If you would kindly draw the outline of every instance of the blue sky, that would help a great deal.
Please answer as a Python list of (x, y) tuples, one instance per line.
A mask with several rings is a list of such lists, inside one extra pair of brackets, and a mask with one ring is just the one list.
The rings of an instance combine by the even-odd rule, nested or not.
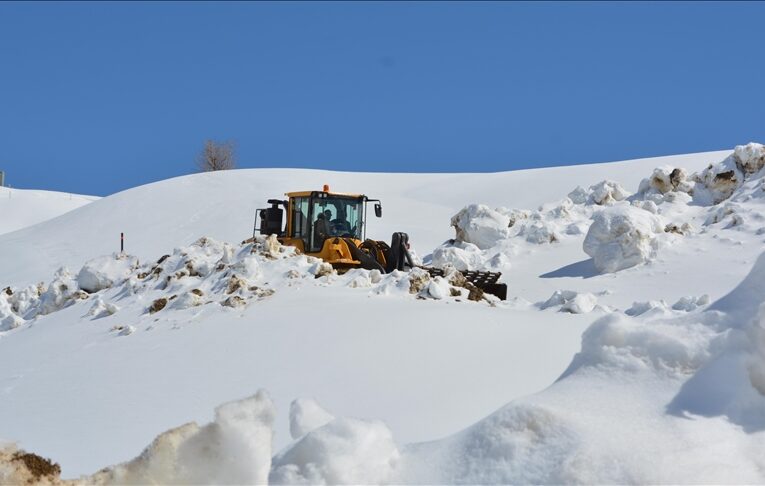
[(0, 166), (12, 186), (104, 195), (144, 183), (193, 172), (195, 156), (206, 138), (236, 140), (240, 167), (308, 167), (365, 171), (488, 171), (606, 161), (730, 148), (737, 144), (765, 140), (765, 39), (762, 35), (763, 3), (402, 3), (182, 3), (0, 3)]

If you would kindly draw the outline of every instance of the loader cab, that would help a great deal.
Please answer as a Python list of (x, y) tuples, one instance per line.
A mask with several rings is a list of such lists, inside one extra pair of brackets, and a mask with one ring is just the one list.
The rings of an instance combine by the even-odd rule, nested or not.
[[(381, 206), (379, 200), (369, 199), (366, 195), (331, 192), (326, 184), (322, 191), (306, 191), (286, 193), (287, 200), (269, 200), (270, 208), (259, 210), (260, 222), (259, 232), (265, 235), (276, 234), (282, 243), (296, 247), (306, 254), (320, 253), (327, 239), (346, 238), (361, 241), (365, 240), (367, 206), (369, 202), (375, 202), (375, 215), (381, 217)], [(286, 211), (286, 222), (284, 217)]]

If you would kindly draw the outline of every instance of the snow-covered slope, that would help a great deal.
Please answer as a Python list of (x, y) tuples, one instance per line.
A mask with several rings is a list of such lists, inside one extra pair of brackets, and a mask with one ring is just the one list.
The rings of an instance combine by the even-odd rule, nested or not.
[(449, 226), (449, 218), (467, 203), (479, 201), (487, 204), (534, 208), (540, 204), (562, 198), (578, 185), (587, 186), (607, 177), (620, 181), (628, 187), (636, 187), (642, 177), (659, 165), (672, 164), (695, 170), (722, 159), (728, 152), (707, 153), (648, 159), (638, 161), (484, 174), (395, 174), (338, 172), (292, 169), (250, 169), (184, 176), (135, 188), (110, 196), (41, 226), (27, 229), (12, 235), (0, 235), (0, 286), (5, 282), (19, 284), (48, 279), (54, 270), (63, 265), (76, 269), (94, 255), (106, 254), (118, 250), (120, 232), (126, 233), (126, 251), (144, 259), (154, 258), (175, 247), (187, 245), (204, 235), (224, 241), (239, 242), (251, 235), (255, 209), (264, 206), (267, 199), (282, 196), (283, 192), (316, 188), (328, 183), (333, 190), (363, 193), (383, 200), (384, 218), (370, 221), (368, 235), (388, 240), (393, 231), (409, 232), (411, 241), (420, 252), (428, 251), (454, 235)]
[(98, 197), (48, 191), (17, 189), (5, 187), (0, 187), (0, 235), (18, 230), (50, 219), (99, 199)]
[[(0, 334), (0, 436), (61, 462), (66, 477), (82, 474), (131, 458), (160, 431), (191, 421), (215, 421), (210, 427), (184, 426), (158, 438), (140, 459), (88, 479), (109, 482), (248, 482), (259, 481), (325, 483), (564, 482), (762, 482), (764, 469), (756, 448), (762, 441), (762, 336), (757, 310), (763, 298), (763, 262), (758, 262), (765, 225), (762, 164), (748, 169), (726, 151), (607, 164), (491, 174), (357, 174), (294, 170), (255, 170), (189, 176), (140, 187), (104, 199), (40, 225), (0, 237), (0, 283), (13, 286), (0, 300), (0, 316), (8, 330)], [(392, 231), (408, 231), (419, 255), (438, 264), (500, 269), (509, 288), (509, 301), (469, 301), (455, 280), (424, 281), (416, 274), (383, 276), (363, 271), (334, 276), (318, 263), (261, 239), (254, 245), (239, 244), (251, 231), (253, 209), (283, 192), (326, 184), (340, 191), (359, 191), (384, 200), (384, 219), (370, 222), (369, 234), (386, 239)], [(262, 387), (270, 392), (224, 406), (211, 415), (216, 404), (252, 394)], [(127, 233), (127, 256), (108, 256), (118, 247), (120, 230)]]

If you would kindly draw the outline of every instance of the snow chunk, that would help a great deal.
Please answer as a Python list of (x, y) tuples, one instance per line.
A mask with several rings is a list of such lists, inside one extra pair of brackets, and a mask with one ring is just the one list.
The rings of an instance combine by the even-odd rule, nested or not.
[(433, 299), (441, 300), (447, 298), (451, 296), (451, 287), (446, 279), (442, 277), (438, 276), (429, 281), (427, 288), (428, 293)]
[(634, 302), (629, 309), (625, 310), (625, 314), (635, 317), (649, 313), (650, 315), (659, 314), (664, 314), (668, 309), (667, 303), (662, 300), (656, 301)]
[(201, 296), (201, 292), (197, 290), (196, 291), (192, 290), (192, 291), (183, 293), (177, 298), (173, 301), (172, 308), (175, 309), (180, 310), (198, 306), (202, 304)]
[(551, 307), (560, 306), (560, 312), (567, 312), (575, 314), (589, 313), (594, 309), (597, 303), (597, 299), (592, 293), (578, 293), (574, 291), (566, 290), (559, 290), (554, 292), (552, 296), (545, 302), (541, 305), (541, 309), (546, 309)]
[(736, 162), (733, 157), (729, 157), (721, 162), (709, 166), (699, 174), (695, 175), (696, 180), (702, 184), (695, 193), (695, 197), (702, 203), (707, 204), (717, 204), (731, 197), (735, 190), (740, 186), (743, 181), (744, 176), (737, 166)]
[(273, 404), (267, 393), (259, 391), (255, 396), (241, 400), (227, 403), (218, 407), (215, 414), (215, 421), (201, 428), (195, 423), (189, 423), (168, 431), (159, 436), (136, 458), (126, 463), (105, 469), (88, 478), (87, 483), (137, 484), (266, 484), (271, 463), (272, 431), (275, 413)]
[(289, 418), (290, 422), (290, 434), (293, 439), (298, 439), (308, 433), (331, 422), (335, 417), (328, 412), (318, 404), (315, 400), (304, 398), (300, 398), (293, 401), (290, 406)]
[(2, 332), (10, 330), (20, 326), (24, 321), (23, 319), (14, 313), (8, 300), (2, 295), (0, 295), (0, 332)]
[(485, 261), (483, 253), (479, 247), (474, 244), (460, 241), (456, 241), (451, 245), (445, 244), (435, 249), (433, 253), (431, 262), (434, 267), (441, 268), (451, 265), (458, 270), (463, 271), (476, 270), (481, 268), (485, 265)]
[(693, 311), (701, 307), (708, 305), (711, 301), (710, 296), (706, 294), (699, 297), (690, 296), (686, 296), (681, 298), (674, 304), (671, 309), (684, 311), (688, 312)]
[(379, 484), (389, 482), (400, 458), (400, 454), (393, 439), (390, 429), (382, 421), (338, 418), (308, 433), (288, 448), (274, 457), (269, 482), (277, 484)]
[(765, 146), (758, 143), (750, 142), (749, 144), (743, 145), (739, 145), (735, 147), (733, 157), (736, 162), (738, 168), (745, 174), (752, 174), (757, 172), (765, 166)]
[(105, 317), (112, 315), (119, 311), (119, 307), (113, 303), (105, 302), (99, 294), (96, 298), (93, 304), (88, 312), (88, 315), (93, 316), (94, 319)]
[(663, 232), (663, 226), (659, 217), (644, 211), (628, 205), (622, 205), (605, 209), (595, 214), (591, 225), (583, 243), (583, 249), (589, 256), (593, 257), (596, 268), (603, 273), (611, 273), (647, 262), (655, 258), (659, 248), (659, 243), (655, 234)]
[(509, 231), (510, 221), (509, 217), (484, 205), (478, 204), (472, 204), (465, 207), (452, 217), (451, 221), (451, 225), (455, 227), (456, 233), (456, 240), (475, 244), (478, 248), (483, 249), (491, 248), (500, 241), (509, 237)]
[(98, 257), (86, 262), (80, 271), (77, 277), (78, 287), (89, 293), (94, 293), (118, 284), (127, 279), (133, 271), (138, 268), (139, 263), (136, 257), (121, 253), (117, 253), (112, 255)]
[(625, 199), (629, 196), (629, 192), (624, 189), (619, 183), (609, 180), (604, 180), (594, 185), (590, 186), (588, 202), (599, 205), (608, 205)]
[(686, 170), (682, 168), (676, 168), (668, 166), (663, 166), (655, 169), (650, 177), (641, 181), (638, 191), (638, 194), (644, 197), (648, 194), (659, 194), (663, 195), (673, 192), (692, 193), (694, 188), (694, 182), (688, 179), (688, 175)]

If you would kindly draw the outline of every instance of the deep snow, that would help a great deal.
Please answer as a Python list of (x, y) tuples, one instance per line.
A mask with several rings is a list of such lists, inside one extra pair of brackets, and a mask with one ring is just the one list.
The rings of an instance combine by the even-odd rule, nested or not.
[[(0, 436), (61, 462), (67, 478), (132, 458), (159, 432), (193, 420), (210, 426), (186, 425), (160, 437), (139, 458), (90, 477), (87, 481), (236, 482), (377, 483), (527, 482), (548, 483), (762, 482), (765, 465), (759, 453), (765, 422), (765, 341), (760, 306), (765, 294), (765, 256), (758, 260), (765, 231), (762, 146), (748, 145), (730, 151), (608, 164), (495, 174), (439, 175), (345, 174), (310, 171), (256, 170), (178, 178), (120, 193), (43, 224), (0, 238), (0, 249), (13, 249), (14, 259), (0, 250), (0, 276), (13, 288), (0, 299), (0, 318), (9, 321), (0, 337)], [(255, 245), (243, 245), (255, 206), (284, 192), (327, 182), (336, 190), (361, 191), (383, 199), (385, 219), (370, 221), (369, 234), (385, 238), (392, 230), (408, 230), (418, 255), (441, 265), (502, 270), (510, 291), (508, 302), (471, 302), (447, 279), (426, 280), (417, 273), (385, 276), (359, 271), (337, 277), (312, 260), (260, 238)], [(127, 231), (129, 256), (113, 255), (119, 231)], [(212, 410), (219, 404), (260, 390), (254, 397)]]
[(76, 209), (99, 199), (98, 197), (49, 191), (18, 189), (6, 187), (0, 187), (0, 235), (28, 227), (53, 218), (72, 210)]

